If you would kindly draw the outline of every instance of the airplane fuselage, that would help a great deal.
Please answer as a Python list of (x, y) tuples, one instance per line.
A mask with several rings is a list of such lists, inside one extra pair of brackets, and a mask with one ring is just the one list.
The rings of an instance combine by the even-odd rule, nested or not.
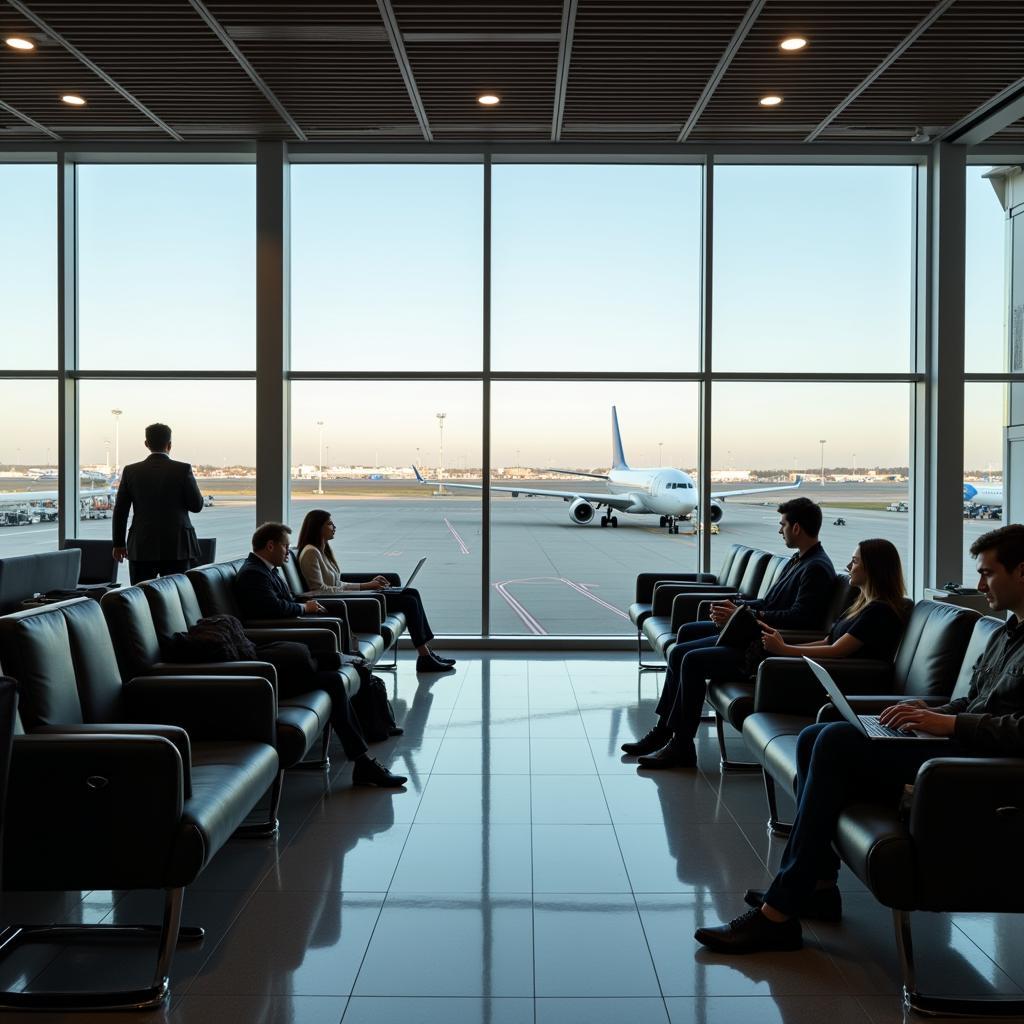
[(672, 468), (651, 469), (612, 469), (608, 475), (607, 487), (610, 494), (634, 496), (634, 506), (627, 510), (632, 513), (648, 513), (683, 518), (692, 514), (697, 505), (697, 490), (691, 477), (683, 471)]
[(978, 505), (982, 505), (994, 508), (1001, 508), (1003, 504), (1003, 486), (999, 484), (965, 483), (964, 483), (963, 501)]

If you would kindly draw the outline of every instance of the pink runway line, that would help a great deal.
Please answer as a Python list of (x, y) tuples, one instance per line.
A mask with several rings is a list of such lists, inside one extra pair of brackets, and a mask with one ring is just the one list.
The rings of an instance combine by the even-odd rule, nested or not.
[(467, 555), (470, 553), (468, 548), (459, 534), (452, 525), (449, 520), (445, 517), (443, 521), (454, 538), (460, 549), (460, 554)]
[(495, 588), (532, 633), (536, 635), (547, 635), (547, 632), (519, 601), (510, 594), (507, 589), (508, 582), (523, 582), (521, 581), (510, 581), (495, 584)]

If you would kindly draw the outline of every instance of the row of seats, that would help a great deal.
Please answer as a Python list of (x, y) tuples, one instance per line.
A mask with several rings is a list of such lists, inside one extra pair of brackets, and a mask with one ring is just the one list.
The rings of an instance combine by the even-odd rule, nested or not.
[[(0, 669), (18, 685), (18, 709), (4, 816), (4, 890), (164, 889), (167, 898), (161, 928), (14, 928), (5, 932), (5, 951), (22, 941), (58, 941), (79, 937), (135, 938), (160, 932), (158, 959), (152, 986), (141, 990), (84, 994), (0, 992), (0, 1007), (66, 1009), (153, 1007), (164, 1001), (176, 942), (201, 938), (201, 930), (179, 928), (183, 894), (231, 835), (266, 836), (274, 834), (285, 769), (302, 766), (326, 767), (332, 700), (323, 689), (281, 698), (274, 666), (260, 661), (179, 664), (165, 659), (172, 637), (210, 614), (239, 614), (232, 583), (241, 559), (107, 592), (100, 601), (79, 598), (0, 616)], [(371, 664), (396, 643), (405, 619), (388, 615), (383, 595), (332, 601), (331, 615), (245, 623), (246, 635), (255, 643), (286, 639), (303, 641), (315, 652), (345, 652), (355, 645)], [(340, 670), (350, 692), (359, 685), (354, 667)], [(285, 573), (293, 589), (305, 586), (298, 574)], [(323, 743), (321, 756), (309, 756), (318, 740)]]

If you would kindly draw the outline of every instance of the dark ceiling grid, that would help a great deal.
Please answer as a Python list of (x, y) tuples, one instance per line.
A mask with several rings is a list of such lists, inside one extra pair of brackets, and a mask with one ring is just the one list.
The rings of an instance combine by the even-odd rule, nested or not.
[(231, 37), (212, 14), (201, 0), (189, 0), (190, 4), (204, 22), (237, 62), (247, 76), (300, 141), (309, 141), (301, 128), (244, 55)]
[(749, 8), (750, 0), (607, 0), (580, 0), (575, 29), (562, 138), (577, 140), (593, 138), (674, 142)]
[[(935, 7), (935, 0), (861, 0), (857, 3), (822, 4), (819, 0), (769, 0), (738, 51), (689, 140), (697, 142), (756, 140), (803, 141)], [(779, 50), (782, 39), (797, 34), (810, 40), (806, 49), (790, 52)], [(778, 107), (766, 108), (759, 106), (760, 97), (775, 93), (784, 99)]]
[(24, 131), (26, 126), (47, 136), (56, 141), (61, 141), (61, 137), (56, 133), (24, 113), (0, 99), (0, 110), (10, 116), (0, 116), (0, 130), (13, 133), (19, 130)]
[(378, 6), (387, 36), (403, 79), (424, 138), (428, 142), (434, 140), (428, 117), (413, 74), (408, 57), (390, 0), (377, 0)]
[[(30, 21), (50, 38), (56, 41), (73, 57), (81, 63), (159, 128), (177, 141), (184, 141), (183, 137), (90, 58), (41, 17), (30, 9), (20, 0), (7, 0), (8, 4)], [(87, 13), (87, 8), (82, 13)]]
[(556, 73), (556, 88), (552, 116), (551, 140), (556, 142), (560, 140), (564, 116), (565, 101), (572, 51), (575, 23), (579, 0), (563, 0), (562, 28), (560, 33), (558, 61)]
[(367, 137), (422, 139), (422, 135), (375, 0), (302, 0), (290, 4), (203, 0), (269, 88), (311, 140)]
[[(448, 0), (392, 0), (412, 68), (435, 138), (484, 140), (492, 138), (550, 140), (564, 8), (564, 0), (479, 0), (475, 4)], [(499, 94), (502, 102), (496, 107), (482, 107), (476, 98), (487, 91)]]
[(1024, 76), (1024, 3), (999, 0), (960, 0), (947, 12), (863, 94), (843, 112), (842, 121), (913, 130), (917, 125), (941, 132), (965, 118)]

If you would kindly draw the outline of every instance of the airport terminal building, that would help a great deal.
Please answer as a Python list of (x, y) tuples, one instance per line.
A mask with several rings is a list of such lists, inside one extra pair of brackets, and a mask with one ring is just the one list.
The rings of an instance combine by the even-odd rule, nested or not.
[[(158, 981), (148, 990), (159, 935), (25, 934), (0, 947), (0, 1004), (13, 1020), (40, 1006), (118, 1020), (312, 1022), (896, 1021), (918, 988), (970, 999), (1024, 999), (1017, 905), (897, 897), (839, 839), (843, 922), (805, 922), (802, 951), (728, 960), (700, 950), (693, 929), (735, 916), (778, 868), (796, 805), (782, 761), (744, 720), (759, 710), (757, 665), (704, 711), (693, 767), (646, 775), (619, 747), (650, 729), (678, 627), (708, 614), (653, 586), (664, 579), (757, 599), (782, 572), (778, 504), (802, 496), (822, 506), (821, 543), (840, 575), (863, 539), (891, 540), (921, 622), (945, 585), (977, 586), (972, 544), (989, 530), (1024, 519), (1024, 54), (1024, 7), (990, 0), (652, 0), (477, 0), (301, 2), (0, 0), (0, 674), (19, 683), (18, 736), (0, 745), (7, 789), (0, 925), (164, 925)], [(197, 710), (131, 696), (139, 678), (192, 676), (169, 651), (200, 617), (237, 611), (232, 583), (260, 523), (288, 523), (294, 547), (306, 515), (329, 511), (340, 572), (415, 581), (449, 673), (419, 674), (408, 624), (382, 596), (352, 599), (310, 643), (361, 656), (383, 677), (399, 730), (370, 752), (407, 783), (396, 791), (362, 787), (329, 722), (339, 700), (295, 698), (264, 673), (265, 726), (214, 726), (201, 707), (224, 682), (215, 665)], [(190, 514), (203, 553), (173, 585), (129, 586), (128, 563), (113, 562), (113, 512), (125, 467), (145, 460), (144, 429), (154, 422), (172, 427), (171, 457), (191, 464), (203, 504)], [(907, 635), (872, 694), (948, 697), (970, 678), (985, 600), (968, 593), (960, 647), (935, 623)], [(71, 740), (115, 722), (174, 761), (166, 849), (112, 795), (122, 749), (80, 750)], [(56, 789), (75, 784), (108, 793), (91, 829), (75, 795), (20, 791), (30, 757)], [(59, 822), (42, 857), (16, 824), (35, 806)], [(54, 768), (34, 734), (64, 727), (69, 761)], [(168, 943), (174, 907), (206, 935)], [(197, 834), (205, 850), (190, 873), (174, 859)], [(220, 833), (192, 805), (216, 792)], [(876, 842), (918, 841), (897, 817)], [(305, 602), (294, 551), (280, 578)], [(904, 917), (919, 922), (915, 983)], [(158, 800), (139, 782), (130, 798), (152, 809)]]

